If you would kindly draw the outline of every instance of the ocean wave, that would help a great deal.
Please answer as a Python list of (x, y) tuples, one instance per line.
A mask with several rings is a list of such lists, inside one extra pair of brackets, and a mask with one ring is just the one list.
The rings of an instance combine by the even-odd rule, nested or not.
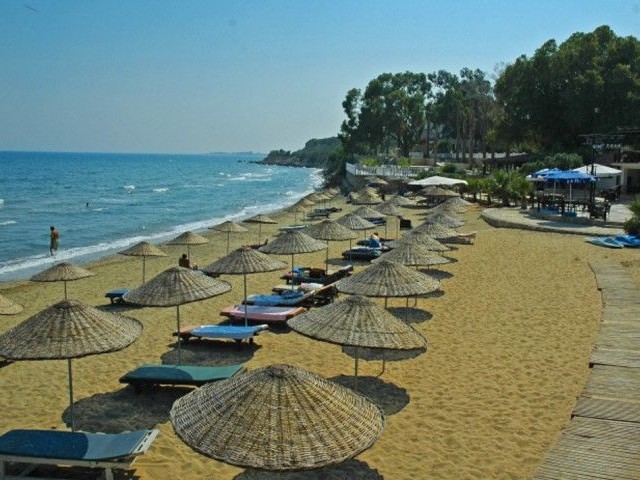
[(13, 220), (9, 220), (5, 221), (1, 221), (0, 223), (0, 226), (12, 225), (17, 223), (17, 221)]
[(0, 197), (0, 207), (2, 204), (3, 206), (5, 202), (3, 198), (2, 200)]
[(170, 189), (166, 188), (153, 188), (152, 191), (158, 193), (164, 193), (168, 191)]
[(136, 186), (131, 184), (129, 185), (124, 185), (123, 188), (128, 191), (132, 191), (135, 190)]

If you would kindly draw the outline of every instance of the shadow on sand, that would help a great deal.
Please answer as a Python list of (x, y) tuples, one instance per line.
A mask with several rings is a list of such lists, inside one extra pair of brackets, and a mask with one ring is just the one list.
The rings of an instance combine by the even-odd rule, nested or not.
[(368, 480), (383, 480), (384, 477), (376, 470), (369, 467), (367, 463), (355, 459), (351, 459), (339, 464), (318, 469), (294, 472), (268, 472), (248, 469), (233, 478), (236, 480), (345, 480), (349, 479)]
[[(410, 397), (406, 390), (390, 382), (386, 382), (378, 377), (362, 376), (357, 376), (357, 393), (367, 397), (370, 401), (379, 406), (386, 416), (395, 414), (402, 410), (410, 401)], [(353, 390), (356, 383), (356, 376), (341, 375), (329, 379), (345, 387)]]

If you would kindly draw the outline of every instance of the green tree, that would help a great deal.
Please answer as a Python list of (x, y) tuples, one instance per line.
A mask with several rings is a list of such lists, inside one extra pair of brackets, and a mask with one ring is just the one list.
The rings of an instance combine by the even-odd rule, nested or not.
[(342, 122), (340, 137), (347, 150), (351, 153), (367, 151), (377, 153), (381, 151), (388, 152), (391, 147), (396, 147), (401, 156), (408, 156), (413, 146), (420, 142), (426, 123), (426, 98), (431, 86), (424, 74), (407, 72), (398, 74), (384, 73), (370, 81), (363, 93), (357, 89), (350, 89), (342, 105), (348, 120)]

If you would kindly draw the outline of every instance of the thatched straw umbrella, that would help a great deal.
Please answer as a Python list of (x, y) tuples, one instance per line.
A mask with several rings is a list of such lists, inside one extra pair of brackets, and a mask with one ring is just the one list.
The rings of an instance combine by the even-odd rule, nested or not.
[[(294, 330), (303, 335), (319, 340), (345, 346), (392, 350), (424, 350), (427, 346), (427, 340), (417, 331), (385, 310), (369, 299), (358, 295), (352, 295), (345, 299), (317, 309), (313, 309), (289, 320), (288, 325)], [(356, 348), (355, 369), (356, 380), (358, 375), (358, 357)]]
[(229, 254), (230, 234), (235, 233), (247, 232), (248, 229), (232, 221), (226, 221), (220, 224), (209, 228), (213, 230), (227, 234), (227, 244), (226, 253)]
[(424, 223), (435, 223), (451, 228), (460, 228), (465, 223), (454, 216), (443, 212), (438, 212), (427, 215), (424, 219)]
[(428, 265), (426, 266), (446, 264), (453, 262), (450, 258), (445, 257), (417, 243), (401, 243), (395, 248), (382, 254), (379, 258), (372, 260), (372, 264), (378, 263), (385, 260), (398, 263), (409, 266), (415, 266)]
[(16, 314), (21, 312), (25, 308), (19, 304), (0, 294), (0, 315), (11, 315)]
[(248, 325), (247, 304), (247, 274), (267, 272), (286, 268), (286, 263), (271, 257), (265, 254), (245, 246), (238, 249), (226, 256), (204, 267), (203, 272), (215, 274), (242, 274), (244, 283), (245, 326)]
[(198, 234), (191, 231), (187, 231), (166, 243), (172, 245), (185, 245), (187, 248), (187, 254), (188, 258), (191, 258), (190, 251), (190, 246), (200, 245), (204, 244), (209, 243), (209, 239), (203, 236)]
[(441, 224), (425, 222), (413, 229), (413, 231), (421, 233), (425, 233), (437, 240), (444, 240), (458, 236), (460, 234), (455, 230), (445, 226)]
[[(136, 289), (130, 291), (123, 296), (124, 301), (135, 304), (156, 307), (163, 307), (176, 306), (177, 332), (180, 332), (180, 305), (210, 298), (227, 292), (231, 290), (231, 285), (227, 282), (212, 278), (193, 270), (181, 267), (171, 267)], [(178, 337), (178, 363), (181, 363), (181, 346), (180, 337)]]
[(163, 251), (154, 245), (145, 241), (143, 241), (123, 251), (119, 252), (119, 254), (127, 256), (137, 256), (142, 257), (142, 283), (144, 283), (146, 278), (146, 257), (163, 257), (168, 256)]
[[(376, 225), (361, 217), (353, 213), (349, 213), (335, 220), (335, 222), (348, 228), (357, 231), (364, 230), (365, 239), (366, 237), (366, 231), (370, 229), (375, 229)], [(352, 243), (350, 239), (350, 249), (352, 245)]]
[(31, 277), (30, 280), (37, 282), (57, 282), (62, 281), (64, 284), (64, 299), (67, 300), (67, 282), (85, 278), (96, 275), (94, 273), (85, 269), (66, 262), (61, 262)]
[(258, 224), (258, 236), (257, 245), (260, 245), (262, 242), (261, 232), (262, 224), (277, 224), (277, 221), (264, 214), (259, 214), (244, 221), (244, 223), (254, 223)]
[(217, 382), (204, 385), (176, 401), (171, 409), (170, 418), (177, 435), (188, 445), (200, 454), (240, 467), (277, 471), (309, 470), (343, 462), (369, 448), (381, 434), (384, 428), (384, 419), (381, 409), (364, 397), (346, 388), (300, 368), (287, 365), (271, 365)]
[[(299, 231), (287, 231), (282, 233), (272, 241), (265, 245), (259, 248), (260, 252), (279, 255), (291, 255), (291, 268), (292, 274), (294, 269), (294, 258), (295, 254), (308, 253), (315, 252), (327, 248), (327, 244), (304, 233)], [(292, 286), (293, 289), (293, 281)]]
[(408, 198), (401, 195), (393, 195), (388, 201), (388, 203), (390, 203), (394, 205), (402, 207), (415, 206), (416, 202)]
[(140, 322), (132, 318), (99, 310), (91, 306), (72, 300), (64, 300), (36, 314), (0, 336), (0, 355), (11, 360), (24, 360), (67, 359), (70, 408), (70, 426), (74, 430), (72, 359), (97, 354), (118, 351), (130, 345), (141, 335), (143, 327)]
[(391, 242), (391, 246), (395, 248), (400, 245), (406, 243), (416, 243), (429, 250), (439, 252), (449, 251), (452, 249), (432, 237), (427, 233), (412, 230), (406, 233), (396, 241)]
[[(397, 206), (389, 202), (385, 202), (375, 206), (374, 209), (375, 210), (387, 216), (387, 217), (391, 216), (396, 217), (396, 239), (399, 235), (399, 223), (398, 219), (402, 216), (402, 214)], [(387, 238), (387, 222), (385, 222), (385, 238)]]
[(440, 282), (436, 279), (400, 264), (381, 259), (380, 261), (349, 277), (340, 280), (335, 284), (338, 291), (344, 293), (384, 298), (386, 309), (388, 297), (405, 297), (421, 295), (433, 292), (440, 288)]
[(318, 240), (323, 240), (327, 242), (325, 265), (326, 270), (328, 271), (329, 247), (329, 242), (334, 241), (339, 241), (352, 240), (357, 237), (357, 234), (352, 230), (338, 223), (327, 219), (319, 223), (309, 227), (305, 231), (306, 234)]

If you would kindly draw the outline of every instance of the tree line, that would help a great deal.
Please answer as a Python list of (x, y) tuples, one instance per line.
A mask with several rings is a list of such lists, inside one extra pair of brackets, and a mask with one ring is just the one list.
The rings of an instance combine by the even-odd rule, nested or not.
[(356, 156), (367, 155), (393, 155), (404, 158), (417, 148), (428, 154), (449, 153), (466, 162), (473, 153), (524, 151), (543, 158), (560, 152), (579, 153), (584, 149), (585, 135), (599, 132), (610, 133), (625, 129), (640, 127), (640, 41), (633, 36), (619, 37), (607, 26), (602, 26), (589, 33), (575, 33), (560, 45), (554, 40), (547, 41), (530, 57), (523, 55), (502, 69), (493, 83), (482, 70), (465, 68), (457, 74), (442, 70), (429, 73), (384, 73), (370, 81), (365, 89), (353, 88), (348, 91), (342, 104), (346, 118), (340, 127), (341, 147), (330, 156), (325, 172), (330, 181), (344, 174), (344, 164)]

